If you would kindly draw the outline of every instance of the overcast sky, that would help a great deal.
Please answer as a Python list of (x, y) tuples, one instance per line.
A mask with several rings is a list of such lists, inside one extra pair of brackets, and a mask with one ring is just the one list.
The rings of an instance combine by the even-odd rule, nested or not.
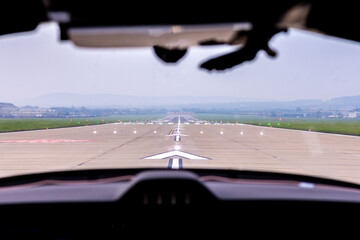
[(96, 49), (78, 48), (69, 42), (58, 42), (58, 28), (54, 23), (40, 25), (37, 30), (31, 33), (0, 36), (0, 102), (15, 102), (19, 100), (51, 93), (111, 94), (142, 96), (234, 96), (249, 98), (277, 100), (318, 99), (326, 100), (335, 97), (360, 95), (360, 44), (293, 30), (273, 38), (270, 45), (278, 51), (279, 55), (276, 59), (271, 59), (263, 53), (259, 53), (255, 61), (241, 65), (233, 69), (223, 72), (209, 72), (199, 69), (199, 64), (210, 57), (229, 51), (230, 47), (198, 47), (190, 49), (185, 57), (179, 63), (171, 65), (164, 64), (156, 58), (151, 49), (146, 48), (136, 49)]

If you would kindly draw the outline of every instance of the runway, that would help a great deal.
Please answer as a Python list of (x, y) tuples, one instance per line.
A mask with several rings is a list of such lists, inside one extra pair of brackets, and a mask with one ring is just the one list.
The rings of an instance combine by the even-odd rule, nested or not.
[(173, 115), (152, 123), (127, 123), (109, 124), (81, 127), (7, 133), (0, 134), (0, 177), (38, 172), (84, 169), (105, 168), (170, 168), (174, 169), (189, 168), (212, 168), (271, 171), (312, 175), (360, 183), (360, 137), (263, 127), (239, 124), (220, 124), (216, 125), (205, 122), (201, 122), (189, 116), (178, 116)]

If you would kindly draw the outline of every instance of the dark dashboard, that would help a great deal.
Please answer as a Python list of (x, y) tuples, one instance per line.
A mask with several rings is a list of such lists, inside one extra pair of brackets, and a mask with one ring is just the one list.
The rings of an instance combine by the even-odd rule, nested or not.
[[(217, 174), (199, 170), (189, 171), (150, 170), (144, 171), (132, 170), (116, 176), (113, 169), (111, 174), (104, 178), (104, 172), (96, 177), (87, 171), (81, 176), (81, 171), (64, 173), (67, 179), (56, 178), (56, 174), (50, 179), (25, 183), (25, 178), (16, 180), (22, 184), (3, 186), (0, 190), (0, 208), (1, 214), (0, 239), (132, 239), (136, 238), (167, 239), (201, 238), (220, 239), (236, 239), (246, 236), (250, 237), (306, 237), (320, 234), (324, 237), (338, 234), (344, 237), (354, 233), (356, 224), (355, 218), (360, 212), (360, 193), (359, 189), (337, 184), (325, 184), (324, 180), (317, 182), (304, 181), (312, 178), (283, 180), (284, 175), (279, 174), (277, 179), (269, 177), (274, 175), (265, 173), (256, 180), (255, 173), (242, 173), (243, 178), (234, 178), (235, 172), (230, 172), (227, 177), (224, 170)], [(10, 182), (15, 183), (16, 177), (12, 177)], [(32, 176), (40, 179), (41, 174)]]

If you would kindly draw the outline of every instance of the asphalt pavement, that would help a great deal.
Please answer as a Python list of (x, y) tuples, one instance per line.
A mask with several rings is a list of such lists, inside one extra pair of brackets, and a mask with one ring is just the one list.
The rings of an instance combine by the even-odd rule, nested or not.
[(211, 124), (207, 122), (201, 122), (189, 116), (178, 117), (174, 115), (155, 122), (122, 123), (70, 128), (66, 128), (8, 133), (0, 133), (0, 177), (30, 173), (65, 170), (108, 168), (169, 168), (173, 169), (200, 168), (211, 168), (270, 171), (312, 175), (360, 183), (360, 137), (264, 127), (239, 124)]

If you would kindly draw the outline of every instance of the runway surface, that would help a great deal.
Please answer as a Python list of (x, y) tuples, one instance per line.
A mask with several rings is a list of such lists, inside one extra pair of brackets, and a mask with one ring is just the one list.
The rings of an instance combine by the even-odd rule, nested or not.
[(190, 116), (180, 116), (172, 115), (153, 123), (123, 123), (59, 129), (5, 133), (0, 134), (0, 177), (29, 173), (64, 170), (104, 168), (135, 168), (139, 167), (183, 169), (190, 168), (210, 168), (243, 169), (294, 173), (319, 176), (360, 183), (360, 137), (263, 127), (239, 124), (227, 125), (220, 124), (216, 125), (198, 121)]

